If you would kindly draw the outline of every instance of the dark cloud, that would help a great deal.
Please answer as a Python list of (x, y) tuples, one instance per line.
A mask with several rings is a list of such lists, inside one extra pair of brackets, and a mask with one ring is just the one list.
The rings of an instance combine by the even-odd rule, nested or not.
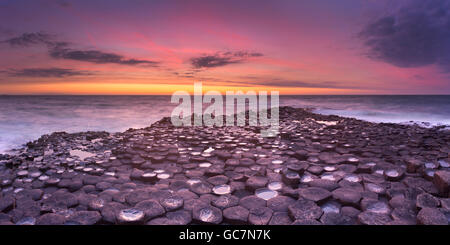
[(253, 53), (245, 51), (238, 51), (236, 52), (220, 52), (213, 55), (206, 55), (198, 57), (191, 58), (191, 64), (196, 68), (210, 68), (223, 66), (231, 64), (235, 64), (240, 63), (247, 61), (250, 57), (259, 57), (264, 55), (260, 53)]
[(229, 57), (222, 57), (214, 55), (215, 56), (210, 55), (209, 56), (205, 56), (193, 58), (191, 60), (193, 66), (197, 68), (207, 68), (223, 66), (231, 64), (239, 63), (242, 61), (240, 60), (234, 60)]
[(71, 69), (57, 68), (26, 68), (28, 69), (15, 70), (15, 69), (8, 72), (7, 72), (10, 76), (19, 77), (59, 77), (80, 76), (91, 75), (92, 73), (84, 71), (80, 71)]
[(3, 42), (15, 47), (27, 47), (27, 46), (43, 44), (47, 46), (49, 53), (52, 58), (74, 60), (99, 64), (106, 64), (108, 63), (124, 65), (142, 65), (157, 66), (159, 62), (139, 59), (130, 59), (118, 54), (105, 52), (97, 50), (81, 50), (72, 48), (70, 43), (61, 41), (58, 41), (52, 36), (43, 32), (38, 32), (36, 33), (25, 33), (20, 36), (8, 39)]
[(38, 32), (34, 33), (25, 33), (17, 37), (12, 38), (2, 41), (12, 46), (16, 46), (25, 47), (38, 44), (45, 44), (49, 45), (53, 43), (52, 38), (49, 34), (42, 32)]
[(412, 2), (408, 5), (404, 6), (394, 13), (383, 16), (370, 23), (360, 32), (359, 36), (364, 42), (369, 49), (368, 57), (389, 63), (399, 67), (417, 67), (434, 64), (438, 65), (445, 71), (450, 71), (450, 1), (442, 0), (421, 0)]
[(195, 76), (194, 72), (174, 72), (172, 73), (178, 77), (187, 78), (193, 78), (195, 77), (194, 74)]
[(158, 62), (146, 60), (134, 59), (127, 59), (120, 55), (112, 53), (106, 53), (101, 51), (95, 50), (77, 50), (65, 47), (60, 45), (57, 45), (49, 49), (49, 53), (51, 57), (59, 59), (65, 59), (81, 61), (94, 63), (101, 64), (111, 63), (115, 64), (130, 65), (134, 65), (145, 64), (153, 66), (157, 66)]

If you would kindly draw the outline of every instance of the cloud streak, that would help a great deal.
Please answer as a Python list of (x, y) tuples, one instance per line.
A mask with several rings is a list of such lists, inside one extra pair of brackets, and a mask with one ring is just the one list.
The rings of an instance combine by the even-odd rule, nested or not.
[(442, 68), (443, 71), (450, 72), (450, 2), (443, 0), (423, 0), (419, 1), (415, 1), (411, 4), (403, 7), (396, 12), (379, 18), (365, 26), (359, 35), (369, 49), (368, 56), (369, 58), (389, 63), (398, 67), (418, 67), (435, 64)]
[(255, 57), (260, 57), (264, 54), (254, 52), (240, 51), (236, 52), (219, 52), (213, 55), (205, 55), (191, 58), (191, 63), (194, 68), (211, 68), (224, 66), (232, 64), (236, 64), (245, 62), (249, 59)]
[(267, 80), (255, 81), (247, 82), (247, 84), (264, 86), (273, 87), (280, 87), (303, 88), (330, 88), (343, 89), (348, 88), (353, 89), (358, 88), (352, 85), (351, 86), (341, 82), (333, 81), (325, 81), (311, 82), (296, 80), (273, 79), (269, 79), (271, 80)]
[(146, 60), (136, 59), (128, 59), (121, 55), (113, 53), (108, 53), (97, 50), (78, 50), (65, 47), (67, 45), (56, 45), (49, 49), (49, 53), (52, 58), (73, 60), (93, 63), (100, 64), (109, 64), (132, 65), (136, 65), (145, 64), (151, 66), (157, 66), (158, 62)]
[(6, 73), (10, 76), (17, 77), (32, 77), (34, 78), (39, 77), (53, 77), (60, 78), (64, 77), (81, 76), (91, 75), (92, 73), (89, 72), (70, 69), (58, 68), (28, 68), (24, 69), (19, 69), (21, 70), (13, 69)]
[(35, 33), (23, 33), (22, 35), (5, 40), (3, 42), (8, 44), (13, 47), (27, 47), (32, 45), (43, 44), (49, 45), (53, 44), (52, 38), (49, 34), (42, 32), (37, 32)]
[(13, 47), (27, 47), (29, 46), (43, 44), (47, 46), (50, 57), (57, 59), (62, 59), (73, 60), (98, 64), (110, 64), (129, 65), (133, 66), (138, 65), (143, 65), (155, 67), (159, 64), (159, 62), (141, 59), (127, 58), (120, 54), (104, 52), (99, 50), (85, 50), (72, 48), (68, 42), (56, 41), (54, 37), (44, 32), (37, 32), (35, 33), (25, 33), (17, 37), (11, 38), (4, 41), (3, 42), (8, 44)]

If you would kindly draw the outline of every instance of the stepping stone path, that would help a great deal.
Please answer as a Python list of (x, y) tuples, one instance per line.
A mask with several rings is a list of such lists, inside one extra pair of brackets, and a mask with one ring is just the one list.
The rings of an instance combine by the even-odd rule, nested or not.
[(128, 130), (120, 133), (92, 132), (69, 133), (59, 132), (45, 135), (6, 155), (0, 155), (0, 224), (39, 225), (149, 224), (157, 225), (218, 224), (292, 225), (354, 225), (385, 225), (404, 224), (447, 225), (450, 211), (450, 131), (439, 128), (423, 128), (415, 125), (379, 124), (348, 118), (315, 114), (307, 110), (281, 106), (279, 111), (280, 133), (264, 138), (259, 133), (264, 127), (256, 126), (234, 127), (173, 127), (169, 118), (164, 118), (146, 128)]

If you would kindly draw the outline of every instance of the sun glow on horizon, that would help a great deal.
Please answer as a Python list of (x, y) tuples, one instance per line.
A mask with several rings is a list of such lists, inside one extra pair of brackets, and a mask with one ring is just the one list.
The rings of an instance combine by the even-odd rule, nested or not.
[[(23, 95), (38, 95), (42, 94), (57, 95), (141, 95), (170, 95), (177, 91), (185, 91), (193, 95), (194, 89), (193, 85), (165, 84), (144, 84), (122, 83), (94, 83), (90, 84), (86, 83), (69, 83), (61, 84), (47, 83), (45, 84), (38, 84), (0, 85), (0, 94)], [(282, 95), (302, 95), (345, 94), (355, 94), (370, 93), (366, 90), (339, 89), (317, 88), (290, 88), (268, 87), (254, 86), (250, 87), (246, 86), (217, 86), (203, 85), (203, 92), (213, 91), (217, 91), (224, 94), (228, 91), (240, 91), (244, 92), (253, 91), (257, 93), (260, 91), (277, 91)]]

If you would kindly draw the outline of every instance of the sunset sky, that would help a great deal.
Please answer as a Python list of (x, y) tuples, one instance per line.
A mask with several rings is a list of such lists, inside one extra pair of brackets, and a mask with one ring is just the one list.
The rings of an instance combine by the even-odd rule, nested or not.
[(441, 0), (424, 1), (351, 0), (233, 1), (132, 1), (69, 1), (40, 1), (0, 0), (0, 94), (170, 94), (177, 90), (192, 91), (194, 82), (203, 82), (204, 90), (278, 90), (282, 94), (450, 94), (450, 1)]

